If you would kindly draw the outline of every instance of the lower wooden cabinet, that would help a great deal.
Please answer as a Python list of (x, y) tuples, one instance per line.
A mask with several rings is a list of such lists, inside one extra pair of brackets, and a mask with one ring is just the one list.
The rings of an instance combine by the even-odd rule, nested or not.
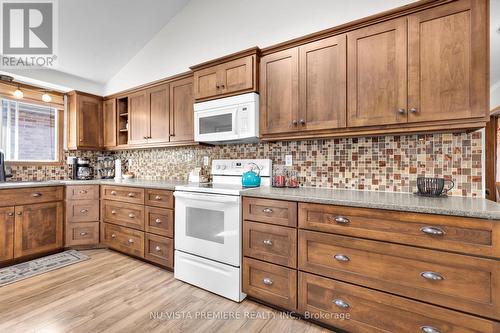
[(91, 245), (95, 245), (99, 243), (99, 222), (85, 222), (81, 223), (67, 223), (65, 232), (66, 236), (65, 243), (68, 246)]
[(0, 208), (0, 261), (9, 260), (14, 258), (14, 234), (15, 212), (15, 207), (6, 207), (4, 208)]
[(366, 288), (302, 272), (299, 272), (298, 295), (298, 306), (299, 312), (308, 318), (351, 332), (391, 332), (395, 333), (406, 332), (455, 332), (470, 333), (474, 332), (495, 333), (500, 331), (500, 323), (415, 301)]
[(295, 270), (264, 262), (248, 258), (243, 258), (243, 290), (247, 295), (254, 297), (270, 304), (276, 305), (282, 308), (295, 311), (297, 307), (297, 271)]
[(173, 268), (174, 255), (174, 243), (173, 239), (169, 238), (146, 233), (145, 236), (145, 259), (156, 263), (169, 268)]
[(142, 258), (144, 258), (145, 241), (144, 232), (125, 227), (120, 226), (107, 223), (102, 223), (101, 230), (101, 242), (111, 248), (121, 252)]
[(16, 215), (14, 245), (14, 257), (16, 258), (56, 250), (62, 248), (63, 244), (63, 202), (52, 202), (50, 203), (45, 203), (20, 206), (16, 206), (15, 211)]
[(144, 206), (135, 204), (114, 201), (106, 200), (102, 200), (102, 220), (105, 222), (117, 224), (122, 226), (136, 229), (144, 231)]

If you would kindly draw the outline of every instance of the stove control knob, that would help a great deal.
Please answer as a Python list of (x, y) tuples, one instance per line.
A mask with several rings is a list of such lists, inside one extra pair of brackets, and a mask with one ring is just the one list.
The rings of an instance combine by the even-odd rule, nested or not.
[(226, 165), (221, 165), (222, 170), (225, 170), (226, 169)]
[(218, 170), (222, 167), (220, 165), (216, 165), (215, 168), (217, 170)]

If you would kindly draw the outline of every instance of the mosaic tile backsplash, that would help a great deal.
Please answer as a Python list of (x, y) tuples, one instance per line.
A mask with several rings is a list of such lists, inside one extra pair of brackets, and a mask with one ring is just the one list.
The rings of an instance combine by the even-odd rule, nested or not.
[[(410, 193), (416, 191), (416, 176), (441, 177), (455, 181), (455, 188), (449, 193), (455, 196), (482, 197), (482, 131), (469, 133), (412, 135), (353, 138), (250, 144), (215, 146), (204, 146), (121, 151), (114, 153), (115, 157), (122, 159), (124, 166), (127, 160), (133, 161), (129, 171), (134, 172), (137, 178), (187, 180), (187, 176), (192, 167), (201, 166), (204, 155), (214, 159), (249, 158), (271, 158), (275, 166), (284, 165), (285, 155), (293, 155), (293, 167), (298, 173), (302, 186), (327, 187), (347, 189), (385, 191)], [(17, 167), (12, 170), (16, 179), (31, 180), (60, 179), (67, 178), (69, 171), (67, 166), (61, 167)], [(96, 153), (88, 152), (79, 152), (75, 155), (88, 157), (95, 164)]]

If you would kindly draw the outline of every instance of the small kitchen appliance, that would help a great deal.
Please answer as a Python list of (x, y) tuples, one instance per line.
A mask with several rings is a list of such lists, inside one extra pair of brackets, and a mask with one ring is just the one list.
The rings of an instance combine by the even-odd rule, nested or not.
[(175, 278), (207, 290), (237, 302), (242, 301), (246, 296), (242, 290), (242, 219), (241, 214), (242, 206), (240, 193), (246, 190), (241, 184), (241, 178), (250, 165), (259, 168), (262, 186), (269, 186), (272, 173), (272, 160), (213, 160), (211, 171), (213, 179), (211, 184), (190, 183), (186, 185), (176, 186), (174, 194), (176, 203), (175, 226), (175, 269), (174, 274)]
[[(434, 197), (446, 196), (449, 191), (454, 187), (454, 182), (451, 180), (446, 180), (442, 178), (417, 177), (417, 186), (418, 190), (417, 195), (425, 196)], [(445, 189), (444, 186), (446, 181), (450, 182), (452, 185)]]
[(93, 178), (92, 172), (92, 168), (90, 166), (90, 161), (87, 159), (83, 158), (79, 158), (77, 162), (76, 169), (76, 179), (79, 180), (89, 180)]

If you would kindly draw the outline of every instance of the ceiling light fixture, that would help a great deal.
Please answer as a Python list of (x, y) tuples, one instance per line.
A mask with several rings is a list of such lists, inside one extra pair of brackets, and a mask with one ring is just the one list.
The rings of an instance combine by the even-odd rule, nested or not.
[(19, 85), (15, 91), (14, 90), (13, 96), (17, 99), (22, 99), (24, 96), (23, 92), (20, 90)]
[(42, 100), (43, 102), (50, 103), (52, 101), (52, 97), (46, 92), (44, 92), (44, 94), (42, 96)]

